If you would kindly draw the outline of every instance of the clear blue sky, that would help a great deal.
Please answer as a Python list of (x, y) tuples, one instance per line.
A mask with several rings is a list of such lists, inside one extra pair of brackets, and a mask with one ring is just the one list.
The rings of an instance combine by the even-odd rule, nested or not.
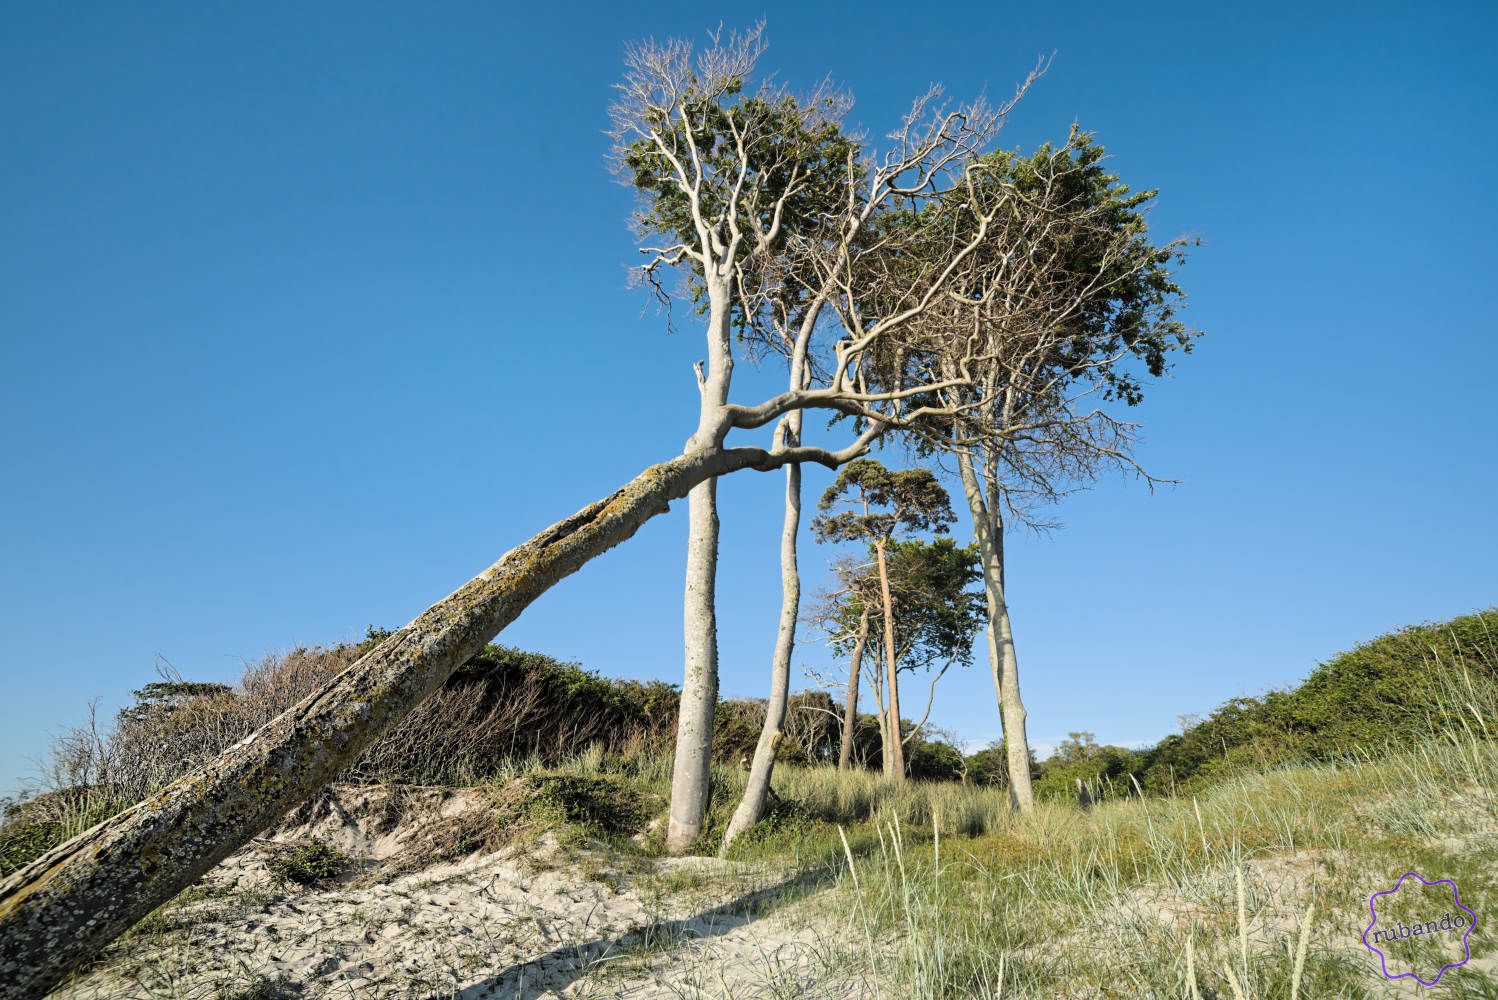
[[(1096, 132), (1127, 182), (1161, 190), (1152, 221), (1163, 238), (1191, 231), (1207, 240), (1181, 274), (1201, 346), (1148, 394), (1141, 458), (1155, 474), (1184, 481), (1155, 493), (1115, 480), (1056, 509), (1064, 530), (1011, 542), (1010, 586), (1031, 737), (1043, 747), (1082, 729), (1107, 742), (1153, 741), (1227, 698), (1297, 681), (1319, 661), (1377, 633), (1498, 603), (1493, 358), (1498, 7), (1490, 3), (1407, 4), (946, 4), (915, 17), (904, 5), (775, 4), (746, 11), (676, 3), (633, 5), (8, 3), (0, 15), (0, 410), (5, 470), (0, 479), (0, 793), (15, 787), (59, 726), (79, 722), (91, 697), (110, 715), (166, 656), (188, 679), (229, 681), (265, 651), (358, 638), (369, 623), (399, 627), (525, 537), (677, 451), (694, 426), (700, 330), (669, 335), (642, 293), (626, 288), (631, 197), (605, 170), (605, 112), (626, 40), (768, 21), (766, 68), (801, 86), (829, 74), (857, 95), (854, 119), (881, 136), (930, 80), (957, 96), (1006, 95), (1041, 53), (1055, 65), (1013, 116), (1002, 143), (1029, 148), (1077, 123)], [(499, 638), (620, 676), (680, 679), (684, 510), (676, 509), (542, 598)], [(776, 548), (782, 478), (744, 472), (724, 483), (720, 643), (724, 694), (763, 695), (779, 599)], [(999, 732), (992, 688), (981, 664), (944, 682), (934, 717), (972, 741)], [(742, 400), (782, 380), (740, 366)], [(806, 539), (803, 565), (814, 586), (829, 554)], [(806, 643), (797, 661), (825, 665), (824, 650)], [(807, 475), (813, 499), (830, 474)]]

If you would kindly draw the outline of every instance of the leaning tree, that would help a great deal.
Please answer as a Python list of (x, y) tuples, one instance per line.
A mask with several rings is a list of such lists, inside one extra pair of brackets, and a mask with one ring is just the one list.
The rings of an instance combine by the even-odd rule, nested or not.
[[(767, 471), (809, 461), (836, 468), (861, 455), (883, 432), (908, 430), (951, 405), (940, 393), (983, 392), (967, 360), (995, 356), (1003, 328), (987, 325), (962, 347), (955, 375), (939, 369), (902, 374), (903, 339), (915, 335), (922, 316), (948, 307), (957, 274), (998, 232), (1004, 197), (978, 201), (937, 254), (928, 230), (919, 240), (893, 226), (862, 230), (882, 212), (928, 205), (955, 191), (976, 192), (995, 133), (1011, 105), (946, 108), (935, 91), (915, 103), (882, 152), (849, 155), (828, 211), (784, 225), (811, 174), (773, 152), (783, 174), (759, 169), (758, 151), (773, 148), (789, 117), (810, 134), (825, 136), (837, 105), (823, 98), (807, 102), (761, 87), (755, 113), (736, 111), (760, 48), (757, 32), (710, 46), (694, 59), (690, 47), (675, 43), (636, 46), (613, 118), (621, 150), (638, 142), (654, 153), (641, 170), (661, 170), (686, 211), (650, 254), (643, 273), (652, 278), (677, 265), (702, 286), (710, 368), (698, 370), (703, 403), (697, 426), (680, 455), (646, 468), (630, 482), (524, 541), (275, 720), (146, 799), (50, 851), (0, 883), (0, 999), (41, 996), (126, 929), (315, 793), (421, 702), (547, 589), (691, 494), (694, 593), (688, 593), (689, 659), (697, 667), (682, 698), (688, 746), (678, 756), (672, 839), (678, 849), (700, 834), (716, 677), (710, 585), (717, 529), (710, 482), (744, 468)], [(777, 274), (788, 274), (825, 303), (807, 326), (808, 306), (781, 321), (805, 332), (793, 345), (812, 377), (751, 406), (728, 402), (734, 336), (774, 308)], [(808, 407), (852, 416), (856, 426), (838, 448), (809, 446), (783, 432), (767, 447), (728, 443), (729, 431), (761, 428)], [(931, 439), (983, 436), (981, 420), (922, 428)], [(894, 266), (902, 242), (921, 267)], [(812, 333), (826, 328), (816, 355)]]

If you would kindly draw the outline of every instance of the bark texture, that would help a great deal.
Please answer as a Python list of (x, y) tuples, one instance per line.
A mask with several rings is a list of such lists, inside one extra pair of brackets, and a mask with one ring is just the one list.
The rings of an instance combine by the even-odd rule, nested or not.
[(690, 849), (699, 839), (710, 802), (711, 753), (714, 715), (718, 692), (715, 598), (719, 521), (716, 509), (716, 482), (710, 479), (693, 489), (689, 497), (689, 531), (684, 604), (684, 670), (675, 746), (666, 849), (675, 854)]
[[(754, 755), (744, 795), (725, 832), (721, 853), (725, 853), (734, 839), (757, 822), (763, 814), (772, 778), (776, 748), (781, 738), (787, 708), (790, 671), (800, 604), (800, 589), (797, 559), (797, 545), (801, 508), (801, 472), (799, 464), (786, 466), (786, 488), (785, 511), (781, 544), (781, 561), (783, 598), (772, 665), (771, 692), (767, 707), (767, 716)], [(793, 441), (800, 427), (795, 427), (788, 432)], [(799, 412), (793, 415), (795, 425), (800, 423)]]
[(859, 632), (852, 651), (838, 767), (841, 772), (851, 769), (853, 744), (857, 721), (857, 706), (858, 690), (863, 653), (867, 642), (869, 623), (869, 609), (865, 606), (860, 619)]
[(958, 453), (959, 473), (973, 522), (982, 565), (989, 620), (987, 634), (990, 665), (1001, 716), (1009, 774), (1009, 794), (1012, 807), (1027, 811), (1034, 806), (1029, 767), (1029, 751), (1026, 730), (1026, 715), (1019, 689), (1017, 659), (1006, 598), (1004, 569), (1003, 522), (997, 502), (987, 502), (971, 457), (965, 453)]
[[(666, 846), (671, 853), (682, 853), (697, 844), (710, 804), (711, 753), (714, 713), (718, 695), (718, 658), (716, 636), (715, 589), (720, 523), (716, 506), (716, 482), (710, 478), (694, 488), (689, 495), (689, 531), (684, 600), (684, 671), (674, 757)], [(708, 327), (709, 366), (705, 375), (699, 370), (701, 405), (698, 430), (687, 443), (686, 451), (720, 447), (730, 427), (726, 408), (733, 366), (729, 326), (730, 292), (725, 279), (708, 281), (710, 313)]]
[(775, 469), (793, 457), (833, 464), (843, 459), (820, 453), (773, 455), (756, 447), (690, 453), (647, 469), (623, 488), (536, 535), (390, 637), (317, 692), (223, 754), (131, 808), (55, 848), (0, 883), (0, 1000), (30, 1000), (46, 993), (118, 935), (312, 795), (362, 753), (375, 738), (419, 704), (543, 592), (599, 554), (630, 537), (643, 523), (711, 477), (748, 467)]

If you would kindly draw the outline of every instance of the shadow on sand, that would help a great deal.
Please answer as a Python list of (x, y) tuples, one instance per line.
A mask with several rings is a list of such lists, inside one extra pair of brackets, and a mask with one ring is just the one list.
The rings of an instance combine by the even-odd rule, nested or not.
[(534, 1000), (561, 992), (601, 962), (629, 954), (655, 950), (668, 951), (690, 942), (719, 936), (746, 925), (767, 914), (806, 897), (826, 884), (827, 870), (822, 869), (806, 872), (745, 894), (689, 917), (639, 926), (617, 936), (564, 945), (453, 993), (456, 1000), (498, 1000)]

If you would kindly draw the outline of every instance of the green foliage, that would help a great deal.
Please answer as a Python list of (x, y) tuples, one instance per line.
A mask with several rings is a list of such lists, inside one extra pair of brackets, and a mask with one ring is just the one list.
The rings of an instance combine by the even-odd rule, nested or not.
[[(971, 664), (972, 643), (987, 621), (987, 601), (983, 589), (969, 589), (982, 580), (977, 542), (959, 547), (952, 538), (939, 538), (929, 543), (918, 539), (889, 541), (886, 554), (894, 611), (895, 650), (898, 670), (928, 669), (949, 663)], [(877, 656), (883, 651), (882, 615), (872, 609), (870, 643)], [(848, 611), (853, 612), (858, 596), (854, 593)]]
[(10, 803), (5, 810), (5, 825), (0, 827), (0, 879), (20, 869), (53, 848), (121, 811), (128, 803), (112, 799), (103, 799), (86, 789), (51, 794), (28, 802)]
[(733, 859), (745, 859), (757, 856), (784, 856), (798, 850), (800, 843), (810, 838), (830, 839), (835, 836), (835, 825), (819, 815), (807, 802), (787, 796), (777, 795), (770, 798), (759, 821), (734, 840), (728, 856)]
[(1008, 767), (1006, 753), (1002, 746), (995, 744), (966, 757), (967, 778), (968, 782), (975, 785), (987, 787), (1008, 787)]
[[(929, 470), (921, 468), (891, 471), (873, 459), (858, 459), (845, 465), (819, 501), (820, 514), (811, 524), (819, 542), (862, 540), (869, 545), (870, 559), (865, 569), (849, 571), (824, 620), (834, 650), (846, 657), (862, 641), (867, 662), (885, 661), (885, 583), (888, 587), (890, 621), (897, 672), (971, 663), (971, 642), (986, 620), (986, 600), (983, 591), (967, 589), (982, 579), (976, 543), (961, 548), (949, 537), (930, 542), (892, 537), (900, 529), (942, 532), (955, 520), (948, 495)], [(923, 758), (921, 766), (931, 774), (960, 775), (961, 754), (953, 762), (921, 744), (911, 746), (907, 756)], [(841, 505), (850, 508), (829, 514)], [(860, 627), (867, 617), (867, 631)]]
[(1467, 670), (1492, 677), (1498, 669), (1498, 612), (1492, 609), (1443, 623), (1415, 626), (1368, 641), (1316, 668), (1304, 683), (1294, 689), (1231, 699), (1205, 720), (1178, 735), (1169, 736), (1143, 757), (1140, 779), (1146, 790), (1163, 793), (1193, 791), (1218, 778), (1243, 770), (1260, 770), (1297, 761), (1330, 760), (1359, 752), (1382, 753), (1386, 748), (1406, 744), (1444, 726), (1461, 727), (1438, 690), (1445, 667), (1461, 661)]
[[(1007, 742), (1002, 738), (966, 758), (967, 782), (977, 786), (1007, 788), (1009, 784), (1009, 767), (1007, 755)], [(1032, 747), (1029, 751), (1030, 761), (1030, 771), (1032, 780), (1040, 775), (1040, 768), (1035, 759), (1035, 753)]]
[[(766, 313), (794, 314), (799, 307), (808, 281), (771, 264), (788, 242), (816, 234), (824, 218), (840, 209), (849, 183), (861, 178), (859, 145), (841, 133), (836, 97), (828, 95), (809, 103), (788, 95), (744, 96), (742, 79), (727, 79), (711, 93), (696, 85), (669, 109), (654, 109), (641, 124), (653, 132), (653, 138), (640, 136), (615, 148), (623, 179), (636, 189), (642, 203), (633, 220), (641, 237), (658, 237), (699, 252), (704, 248), (697, 218), (726, 245), (731, 224), (750, 235), (737, 251), (744, 260), (744, 296), (734, 295), (733, 322), (741, 337), (768, 340), (767, 320), (747, 303), (767, 306)], [(686, 256), (687, 287), (700, 312), (706, 308), (702, 263)], [(767, 246), (757, 247), (752, 234), (771, 231), (776, 205), (780, 204), (779, 235)], [(697, 216), (677, 166), (685, 168), (697, 183)]]
[[(928, 469), (918, 468), (890, 471), (875, 459), (859, 458), (845, 464), (819, 501), (820, 514), (810, 523), (818, 542), (861, 540), (879, 542), (892, 538), (899, 529), (944, 533), (956, 519), (947, 492)], [(827, 513), (841, 504), (851, 508), (832, 514)]]
[(649, 819), (650, 804), (644, 795), (620, 779), (607, 775), (535, 774), (527, 777), (527, 782), (534, 791), (531, 807), (533, 813), (579, 827), (590, 834), (606, 838), (616, 838), (633, 834), (642, 828)]
[(1032, 789), (1037, 796), (1075, 801), (1077, 794), (1075, 781), (1080, 780), (1087, 785), (1095, 800), (1110, 788), (1117, 794), (1133, 793), (1129, 774), (1141, 767), (1141, 755), (1122, 747), (1097, 744), (1091, 732), (1072, 732), (1041, 765)]
[(308, 844), (271, 858), (266, 867), (278, 884), (294, 883), (301, 886), (312, 887), (324, 885), (337, 879), (350, 866), (350, 859), (344, 852), (329, 842), (314, 838)]
[(219, 683), (174, 680), (147, 684), (144, 688), (132, 692), (136, 702), (120, 711), (121, 721), (140, 723), (153, 713), (170, 712), (185, 702), (195, 699), (207, 699), (232, 696), (232, 689), (227, 685)]
[[(1143, 400), (1142, 376), (1161, 377), (1169, 368), (1168, 353), (1176, 349), (1188, 354), (1199, 331), (1188, 330), (1175, 316), (1182, 294), (1170, 268), (1184, 262), (1185, 240), (1157, 246), (1151, 242), (1146, 211), (1157, 190), (1134, 192), (1104, 167), (1105, 148), (1074, 124), (1067, 140), (1058, 147), (1047, 142), (1027, 157), (1016, 151), (995, 151), (979, 158), (972, 173), (974, 187), (959, 186), (916, 211), (892, 214), (883, 225), (912, 234), (905, 238), (967, 241), (976, 234), (980, 215), (999, 211), (989, 228), (993, 238), (974, 255), (977, 268), (985, 255), (1012, 253), (1014, 244), (1024, 245), (1032, 260), (1045, 262), (1045, 275), (1058, 299), (1074, 303), (1053, 349), (1028, 361), (1028, 374), (1049, 373), (1035, 384), (1046, 385), (1054, 400), (1025, 400), (1015, 412), (1044, 411), (1074, 391), (1070, 386), (1079, 380), (1099, 388), (1103, 399), (1134, 405)], [(992, 419), (992, 411), (977, 409), (971, 415), (978, 419)], [(998, 384), (992, 404), (1000, 403), (1005, 387)], [(920, 357), (908, 357), (905, 362), (920, 365)]]
[[(1060, 201), (1069, 211), (1088, 215), (1090, 225), (1079, 234), (1045, 250), (1059, 254), (1058, 275), (1103, 276), (1077, 292), (1081, 303), (1075, 331), (1067, 350), (1055, 360), (1061, 368), (1078, 374), (1101, 359), (1121, 355), (1138, 360), (1150, 376), (1161, 376), (1167, 368), (1167, 352), (1176, 348), (1189, 353), (1194, 333), (1174, 319), (1175, 301), (1182, 293), (1170, 274), (1170, 265), (1184, 260), (1181, 246), (1158, 247), (1151, 244), (1145, 210), (1158, 191), (1133, 192), (1102, 165), (1107, 153), (1094, 137), (1074, 124), (1067, 141), (1058, 149), (1048, 142), (1027, 158), (1014, 153), (995, 153), (990, 162), (997, 168), (993, 182), (1010, 185), (1022, 195), (1032, 195), (1047, 183), (1060, 183)], [(1133, 406), (1143, 398), (1138, 375), (1110, 361), (1102, 366), (1106, 399), (1118, 398)], [(1122, 252), (1089, 233), (1127, 234), (1129, 238)]]
[(909, 777), (920, 780), (937, 781), (960, 781), (964, 770), (964, 759), (960, 750), (940, 740), (928, 742), (912, 743), (907, 750), (906, 763)]

